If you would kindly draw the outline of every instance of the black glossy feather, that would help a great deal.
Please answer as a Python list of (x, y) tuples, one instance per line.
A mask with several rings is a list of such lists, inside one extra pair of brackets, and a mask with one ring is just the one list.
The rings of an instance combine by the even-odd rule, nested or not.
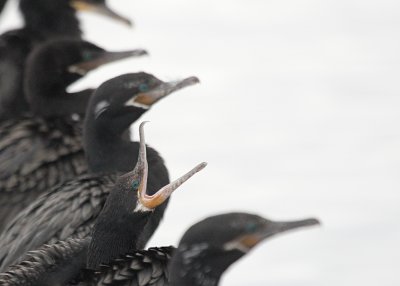
[(0, 285), (5, 286), (60, 286), (68, 284), (84, 266), (85, 262), (85, 248), (86, 250), (90, 239), (69, 239), (65, 241), (61, 241), (51, 245), (45, 245), (39, 249), (28, 253), (23, 259), (21, 263), (9, 267), (6, 272), (0, 274)]
[(101, 266), (99, 270), (95, 271), (89, 270), (84, 268), (88, 245), (91, 239), (70, 238), (64, 241), (60, 241), (53, 244), (43, 246), (37, 250), (30, 252), (22, 258), (21, 263), (10, 266), (5, 272), (0, 274), (0, 285), (9, 286), (54, 286), (58, 285), (103, 286), (155, 286), (168, 285), (168, 264), (175, 249), (174, 247), (153, 247), (146, 250), (137, 251), (133, 253), (126, 254), (121, 257)]
[(97, 176), (85, 175), (76, 180), (70, 181), (58, 187), (43, 195), (33, 202), (22, 212), (17, 215), (5, 229), (0, 238), (0, 255), (1, 269), (4, 270), (6, 266), (17, 263), (22, 256), (27, 252), (38, 248), (44, 244), (50, 244), (60, 240), (64, 240), (71, 236), (80, 238), (85, 237), (89, 234), (96, 217), (100, 212), (109, 192), (109, 188), (111, 188), (116, 180), (116, 176)]
[(118, 286), (155, 286), (168, 285), (169, 274), (168, 271), (168, 263), (175, 249), (174, 247), (153, 247), (146, 250), (136, 251), (135, 253), (127, 254), (118, 259), (113, 260), (112, 262), (106, 265), (102, 265), (98, 271), (85, 270), (83, 273), (83, 277), (81, 277), (78, 285), (83, 286), (109, 286), (113, 285)]
[[(82, 137), (82, 119), (73, 120), (71, 115), (76, 111), (84, 112), (89, 98), (93, 90), (88, 89), (75, 93), (67, 93), (66, 87), (83, 76), (68, 72), (68, 67), (78, 62), (82, 62), (89, 53), (102, 53), (104, 50), (90, 43), (78, 40), (58, 40), (48, 42), (42, 45), (31, 53), (26, 70), (25, 87), (27, 94), (38, 110), (37, 116), (26, 116), (16, 119), (10, 119), (0, 124), (0, 231), (7, 222), (26, 206), (42, 193), (48, 191), (54, 186), (88, 172), (88, 165), (84, 155)], [(50, 103), (55, 103), (56, 107), (50, 108)], [(48, 117), (41, 114), (45, 112)]]
[[(97, 89), (90, 101), (88, 110), (86, 114), (84, 144), (89, 163), (90, 169), (97, 173), (90, 175), (85, 175), (55, 187), (51, 192), (41, 196), (10, 222), (0, 237), (0, 257), (1, 271), (9, 265), (17, 263), (26, 252), (36, 249), (45, 243), (49, 243), (70, 237), (84, 237), (89, 234), (94, 222), (106, 200), (111, 187), (116, 180), (116, 172), (124, 173), (132, 171), (138, 159), (139, 143), (131, 142), (122, 137), (132, 123), (140, 117), (145, 110), (133, 106), (129, 103), (141, 92), (139, 88), (143, 84), (148, 84), (150, 89), (149, 93), (154, 92), (158, 95), (161, 91), (167, 94), (177, 90), (149, 74), (143, 73), (136, 73), (119, 76), (104, 83)], [(147, 147), (148, 176), (146, 194), (152, 195), (169, 183), (169, 176), (163, 160), (154, 149)], [(142, 249), (155, 231), (163, 216), (169, 200), (167, 199), (152, 212), (150, 217), (140, 229), (134, 231), (138, 233), (134, 247)], [(177, 83), (179, 88), (198, 82), (197, 78), (184, 80), (182, 84)], [(136, 203), (132, 202), (127, 208), (134, 207)], [(127, 204), (127, 200), (122, 199), (120, 202)]]
[(56, 184), (73, 178), (87, 172), (88, 167), (84, 155), (82, 144), (82, 131), (79, 122), (63, 120), (48, 120), (37, 118), (20, 118), (22, 119), (9, 120), (0, 125), (0, 230), (12, 218), (43, 192), (47, 191)]
[[(59, 240), (64, 240), (70, 237), (85, 237), (90, 234), (92, 227), (106, 200), (110, 190), (117, 178), (117, 174), (111, 175), (92, 174), (94, 175), (82, 175), (76, 179), (57, 186), (34, 201), (11, 221), (4, 230), (0, 237), (0, 265), (1, 272), (8, 266), (19, 262), (21, 257), (27, 252), (38, 248), (44, 244), (54, 243)], [(148, 147), (147, 149), (149, 168), (148, 193), (153, 194), (169, 182), (168, 173), (161, 158), (155, 150)], [(157, 227), (167, 205), (167, 201), (154, 212), (144, 233), (139, 240), (139, 245), (143, 248)], [(134, 162), (138, 159), (132, 158)]]

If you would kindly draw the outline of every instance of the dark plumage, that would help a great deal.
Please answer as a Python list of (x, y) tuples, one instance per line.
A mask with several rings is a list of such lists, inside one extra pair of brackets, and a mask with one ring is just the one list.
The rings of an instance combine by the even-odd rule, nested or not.
[(88, 247), (90, 238), (84, 239), (70, 239), (66, 241), (61, 241), (54, 244), (43, 246), (37, 250), (30, 252), (24, 256), (20, 264), (9, 267), (6, 272), (0, 274), (0, 285), (5, 286), (56, 286), (69, 285), (71, 278), (75, 276), (85, 264), (85, 250)]
[[(103, 265), (95, 271), (85, 270), (78, 278), (74, 277), (74, 286), (78, 279), (80, 286), (104, 286), (108, 285), (129, 286), (171, 285), (176, 286), (198, 285), (203, 286), (217, 286), (222, 275), (229, 266), (249, 252), (252, 248), (265, 239), (280, 233), (303, 227), (307, 227), (319, 224), (317, 219), (308, 219), (299, 221), (277, 222), (271, 221), (255, 215), (244, 213), (228, 213), (207, 218), (195, 224), (186, 231), (181, 240), (177, 249), (170, 247), (151, 248), (147, 250), (136, 251), (123, 255), (119, 258)], [(69, 252), (64, 258), (60, 259), (59, 255), (53, 258), (54, 251), (47, 251), (46, 256), (49, 261), (56, 261), (55, 267), (51, 267), (48, 273), (41, 272), (46, 279), (58, 276), (65, 282), (65, 269), (59, 266), (70, 262), (81, 265), (82, 261), (80, 254), (81, 250), (74, 246), (77, 250), (74, 254)], [(30, 273), (31, 278), (35, 271), (28, 269), (22, 264), (13, 267), (6, 275), (18, 276), (14, 273)], [(82, 241), (78, 243), (83, 247), (87, 247), (88, 241)], [(44, 257), (43, 251), (39, 251), (37, 256)]]
[(119, 258), (114, 260), (107, 264), (103, 264), (100, 268), (95, 271), (88, 270), (84, 271), (82, 276), (78, 279), (80, 286), (109, 286), (113, 285), (122, 286), (157, 286), (170, 285), (169, 280), (169, 271), (168, 267), (171, 257), (176, 250), (173, 246), (169, 247), (153, 247), (146, 250), (138, 250), (132, 253), (123, 255)]
[[(25, 62), (30, 52), (40, 44), (48, 40), (61, 38), (80, 39), (82, 34), (79, 25), (73, 6), (81, 10), (91, 10), (117, 19), (119, 15), (106, 15), (107, 7), (103, 0), (20, 0), (20, 8), (25, 24), (23, 28), (6, 32), (0, 36), (0, 122), (7, 119), (19, 118), (19, 117), (29, 113), (30, 109), (23, 92), (23, 78), (25, 67)], [(81, 8), (84, 4), (85, 9)]]
[(174, 249), (173, 247), (150, 248), (147, 250), (139, 250), (132, 254), (126, 254), (108, 264), (102, 265), (99, 271), (85, 270), (86, 251), (90, 242), (90, 238), (81, 239), (77, 238), (73, 238), (50, 245), (45, 245), (35, 251), (30, 252), (23, 258), (21, 263), (8, 268), (6, 272), (0, 274), (0, 285), (7, 286), (42, 286), (75, 285), (87, 286), (92, 285), (128, 285), (132, 286), (139, 285), (168, 285), (168, 264)]
[(75, 15), (75, 11), (69, 4), (69, 0), (39, 0), (35, 1), (27, 0), (20, 0), (20, 9), (25, 21), (25, 27), (20, 29), (8, 31), (0, 36), (0, 121), (13, 118), (17, 118), (22, 115), (29, 113), (29, 107), (25, 99), (23, 92), (23, 77), (25, 66), (25, 61), (32, 49), (39, 44), (49, 39), (56, 37), (67, 37), (79, 39), (81, 35), (78, 21)]
[(146, 230), (150, 229), (153, 233), (167, 205), (163, 203), (168, 200), (173, 191), (175, 190), (192, 176), (196, 173), (203, 169), (207, 165), (204, 163), (200, 164), (190, 171), (170, 184), (163, 186), (157, 191), (151, 189), (148, 195), (147, 188), (160, 178), (155, 177), (149, 172), (146, 148), (144, 139), (143, 122), (140, 127), (140, 145), (139, 154), (136, 166), (134, 170), (120, 177), (115, 186), (107, 197), (107, 200), (93, 227), (92, 239), (88, 251), (87, 268), (92, 269), (97, 269), (102, 263), (106, 263), (126, 253), (131, 252), (144, 247), (144, 243), (150, 238)]
[[(80, 271), (85, 265), (84, 261), (88, 261), (85, 267), (95, 269), (101, 264), (109, 262), (128, 252), (134, 252), (138, 247), (143, 229), (147, 228), (152, 216), (157, 215), (157, 211), (176, 189), (192, 176), (205, 167), (205, 162), (199, 165), (185, 175), (160, 189), (153, 195), (147, 195), (147, 183), (155, 179), (148, 171), (148, 164), (142, 123), (140, 130), (140, 143), (139, 154), (136, 166), (132, 171), (120, 177), (108, 196), (106, 203), (95, 224), (91, 237), (79, 240), (70, 239), (63, 243), (58, 242), (54, 245), (46, 246), (22, 259), (23, 263), (10, 267), (0, 279), (8, 279), (19, 283), (27, 281), (33, 285), (53, 285), (61, 285), (79, 276)], [(154, 260), (154, 266), (161, 266), (161, 262)], [(89, 276), (92, 280), (95, 277)]]
[(207, 218), (197, 223), (188, 229), (182, 238), (177, 249), (174, 254), (170, 264), (170, 284), (176, 286), (214, 286), (218, 285), (221, 277), (224, 272), (229, 266), (249, 252), (254, 246), (265, 239), (280, 233), (297, 228), (311, 226), (319, 224), (318, 220), (314, 219), (309, 219), (298, 221), (276, 222), (265, 219), (259, 216), (245, 213), (228, 213)]
[(79, 40), (57, 40), (47, 42), (33, 51), (28, 60), (25, 84), (26, 94), (36, 115), (6, 121), (0, 124), (0, 229), (23, 208), (43, 192), (60, 183), (81, 174), (87, 173), (88, 169), (83, 150), (82, 137), (82, 121), (70, 118), (73, 113), (83, 114), (93, 90), (89, 89), (70, 94), (66, 90), (69, 85), (79, 79), (86, 73), (100, 65), (123, 57), (144, 54), (143, 50), (116, 53), (108, 52), (90, 43)]
[[(136, 104), (146, 104), (150, 105), (161, 98), (181, 88), (198, 82), (198, 78), (189, 78), (179, 82), (165, 83), (146, 73), (138, 73), (120, 76), (108, 81), (100, 86), (91, 98), (85, 121), (85, 148), (90, 168), (96, 174), (80, 176), (55, 188), (32, 203), (9, 223), (0, 238), (0, 260), (3, 270), (5, 266), (15, 263), (19, 257), (28, 251), (38, 248), (43, 244), (65, 239), (71, 236), (84, 237), (88, 235), (95, 220), (104, 204), (110, 188), (117, 178), (117, 174), (131, 170), (137, 161), (139, 144), (125, 139), (122, 135), (128, 130), (130, 125), (141, 115)], [(163, 161), (156, 151), (147, 147), (147, 157), (149, 168), (149, 177), (147, 185), (147, 192), (150, 196), (169, 182), (168, 173)], [(168, 200), (154, 211), (146, 228), (140, 237), (138, 243), (139, 248), (143, 247), (156, 229), (162, 217)]]

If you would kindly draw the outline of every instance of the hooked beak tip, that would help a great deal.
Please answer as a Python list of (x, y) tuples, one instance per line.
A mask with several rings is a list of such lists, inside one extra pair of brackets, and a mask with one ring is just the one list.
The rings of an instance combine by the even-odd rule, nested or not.
[(193, 76), (188, 78), (185, 80), (189, 83), (194, 84), (198, 84), (200, 83), (200, 79), (197, 77)]
[(144, 56), (148, 56), (149, 54), (150, 53), (146, 50), (142, 49), (136, 49), (138, 50), (134, 50), (130, 52), (130, 55), (136, 57)]
[(134, 26), (134, 25), (133, 21), (132, 21), (128, 19), (121, 19), (122, 22), (130, 28), (133, 28)]
[(198, 167), (198, 171), (200, 171), (205, 168), (208, 164), (207, 162), (203, 162), (199, 164)]

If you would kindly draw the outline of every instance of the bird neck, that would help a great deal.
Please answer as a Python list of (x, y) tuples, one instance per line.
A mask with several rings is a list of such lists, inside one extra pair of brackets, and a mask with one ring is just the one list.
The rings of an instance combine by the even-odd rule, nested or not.
[(39, 59), (35, 62), (30, 62), (25, 71), (24, 90), (25, 95), (29, 103), (31, 109), (36, 115), (45, 117), (62, 116), (69, 116), (76, 113), (81, 115), (85, 114), (87, 105), (93, 91), (91, 88), (74, 93), (67, 93), (67, 87), (82, 77), (79, 75), (70, 73), (65, 70), (68, 68), (59, 66), (52, 60)]
[(28, 96), (30, 108), (37, 116), (48, 118), (57, 117), (69, 117), (74, 114), (84, 115), (91, 95), (93, 91), (92, 89), (87, 89), (79, 92), (71, 93), (64, 91), (58, 91), (54, 90), (53, 92), (42, 92), (42, 94), (37, 96)]
[(196, 286), (217, 286), (223, 274), (228, 267), (242, 256), (244, 254), (237, 251), (232, 251), (228, 252), (217, 250), (213, 250), (209, 249), (208, 245), (204, 243), (205, 244), (197, 244), (188, 246), (180, 245), (173, 257), (170, 264), (170, 284), (174, 286), (185, 286), (189, 285)]
[(132, 142), (121, 134), (117, 135), (102, 129), (99, 130), (88, 125), (87, 121), (85, 121), (84, 132), (84, 149), (90, 171), (94, 173), (111, 172), (127, 172), (133, 169), (138, 157), (139, 144), (136, 142)]
[(125, 173), (132, 170), (137, 162), (139, 147), (138, 142), (131, 142), (130, 137), (129, 129), (131, 124), (137, 120), (144, 112), (135, 112), (115, 111), (112, 116), (98, 117), (93, 110), (95, 103), (91, 101), (85, 117), (84, 130), (84, 148), (90, 171), (93, 172), (121, 172)]
[(94, 226), (93, 230), (92, 239), (89, 247), (87, 261), (87, 268), (92, 269), (97, 269), (102, 264), (107, 264), (112, 260), (121, 256), (127, 253), (131, 253), (138, 249), (137, 243), (141, 232), (146, 225), (151, 214), (151, 211), (135, 211), (137, 197), (134, 190), (127, 190), (116, 186), (110, 193), (104, 206)]
[(79, 22), (76, 16), (75, 11), (70, 5), (69, 1), (39, 0), (34, 1), (30, 0), (21, 0), (20, 5), (20, 9), (24, 19), (26, 28), (35, 33), (40, 35), (44, 40), (49, 38), (58, 37), (80, 38), (82, 33), (79, 27)]

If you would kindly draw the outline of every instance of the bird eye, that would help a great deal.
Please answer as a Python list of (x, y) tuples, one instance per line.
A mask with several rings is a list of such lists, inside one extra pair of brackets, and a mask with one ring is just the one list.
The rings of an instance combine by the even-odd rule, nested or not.
[(92, 55), (91, 52), (87, 51), (84, 51), (82, 55), (84, 61), (87, 61), (92, 59)]
[(145, 92), (149, 90), (149, 86), (147, 84), (143, 83), (139, 85), (139, 89), (141, 92)]
[(136, 190), (137, 188), (138, 190), (139, 185), (139, 181), (135, 180), (134, 182), (133, 180), (132, 187), (132, 188)]
[(253, 232), (257, 230), (257, 225), (254, 223), (250, 223), (246, 225), (246, 231), (251, 232)]

